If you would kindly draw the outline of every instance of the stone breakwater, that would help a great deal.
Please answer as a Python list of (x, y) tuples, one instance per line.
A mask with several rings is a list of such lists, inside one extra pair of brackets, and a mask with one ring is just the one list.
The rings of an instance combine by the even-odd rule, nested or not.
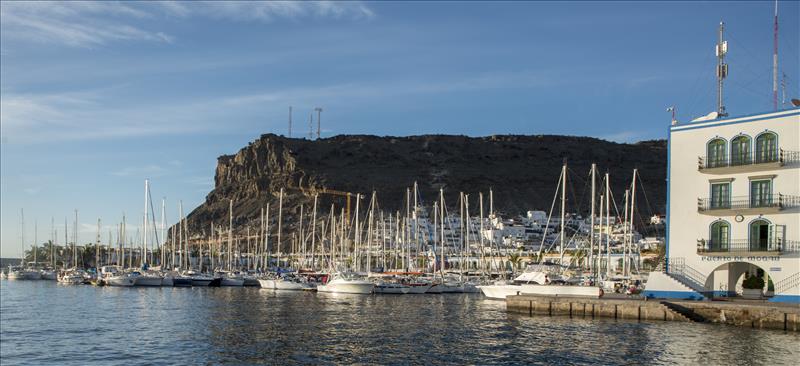
[(800, 305), (779, 305), (756, 303), (740, 303), (697, 301), (641, 300), (623, 299), (593, 299), (589, 298), (524, 295), (508, 296), (506, 300), (507, 311), (533, 316), (538, 315), (579, 317), (586, 318), (609, 318), (645, 321), (666, 321), (701, 322), (739, 326), (761, 329), (773, 329), (797, 332), (800, 328)]

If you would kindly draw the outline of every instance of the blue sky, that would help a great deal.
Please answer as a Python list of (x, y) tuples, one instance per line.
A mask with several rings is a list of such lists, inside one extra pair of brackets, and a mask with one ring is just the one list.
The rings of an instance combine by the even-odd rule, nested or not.
[[(217, 155), (234, 153), (264, 132), (286, 134), (288, 106), (294, 106), (295, 136), (308, 133), (308, 117), (314, 107), (322, 106), (322, 136), (341, 134), (406, 135), (440, 133), (478, 136), (492, 134), (559, 134), (582, 135), (627, 142), (664, 137), (669, 118), (666, 108), (675, 104), (681, 121), (715, 110), (714, 47), (719, 20), (725, 20), (730, 49), (725, 103), (733, 116), (771, 110), (772, 2), (506, 2), (379, 2), (302, 2), (234, 3), (129, 2), (45, 3), (2, 2), (0, 9), (0, 191), (1, 257), (20, 255), (19, 209), (25, 208), (25, 237), (31, 241), (36, 220), (40, 242), (50, 237), (50, 219), (54, 216), (62, 243), (64, 220), (78, 208), (81, 241), (93, 240), (98, 216), (103, 221), (103, 240), (125, 212), (132, 221), (142, 216), (144, 178), (151, 178), (154, 201), (166, 196), (168, 221), (176, 221), (178, 199), (183, 201), (186, 213), (201, 203), (212, 188)], [(798, 2), (781, 2), (780, 65), (791, 98), (800, 95)]]

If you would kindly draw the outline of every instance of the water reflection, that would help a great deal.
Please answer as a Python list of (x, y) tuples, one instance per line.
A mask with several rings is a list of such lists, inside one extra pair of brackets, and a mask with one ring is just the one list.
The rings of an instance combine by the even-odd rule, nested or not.
[(253, 288), (100, 288), (88, 286), (60, 286), (52, 282), (0, 282), (0, 356), (4, 365), (31, 364), (83, 365), (93, 363), (110, 365), (149, 364), (484, 364), (792, 364), (799, 358), (800, 336), (791, 333), (699, 324), (623, 321), (507, 314), (503, 302), (487, 300), (479, 295), (415, 295), (393, 296), (328, 294), (262, 290)]

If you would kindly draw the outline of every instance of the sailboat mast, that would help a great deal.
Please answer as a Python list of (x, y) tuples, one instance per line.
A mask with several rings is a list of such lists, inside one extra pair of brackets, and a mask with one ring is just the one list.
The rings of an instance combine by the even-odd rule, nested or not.
[(564, 257), (564, 239), (566, 222), (565, 219), (565, 212), (566, 190), (566, 175), (567, 167), (566, 162), (562, 165), (561, 190), (561, 212), (560, 231), (559, 240), (560, 238), (559, 249), (560, 259), (559, 264), (563, 269)]
[[(594, 162), (591, 166), (591, 203), (590, 226), (590, 236), (589, 234), (590, 243), (589, 260), (590, 266), (593, 266), (594, 244), (595, 217), (596, 193), (596, 165)], [(594, 273), (594, 271), (591, 272)]]
[(95, 254), (95, 268), (99, 268), (100, 266), (100, 238), (101, 220), (102, 219), (98, 218), (97, 223), (97, 233), (96, 237)]
[(440, 188), (440, 207), (441, 229), (440, 227), (441, 237), (440, 246), (441, 254), (440, 259), (441, 263), (439, 269), (443, 284), (444, 282), (444, 277), (445, 255), (445, 235), (444, 230), (446, 218), (444, 209), (445, 205), (443, 192), (443, 188)]
[(484, 249), (484, 215), (483, 200), (483, 196), (482, 192), (479, 192), (479, 201), (480, 221), (479, 225), (480, 249), (480, 265), (481, 271), (484, 276), (486, 275), (486, 270), (484, 254), (485, 250)]
[(232, 266), (232, 239), (233, 231), (232, 220), (233, 222), (232, 215), (233, 201), (231, 198), (229, 201), (229, 219), (228, 242), (228, 263), (227, 270), (231, 272)]
[(143, 231), (143, 247), (142, 266), (149, 262), (147, 260), (148, 243), (147, 239), (148, 235), (148, 229), (147, 225), (148, 221), (147, 216), (148, 218), (148, 212), (149, 204), (148, 206), (149, 184), (149, 180), (145, 178), (145, 191), (144, 202), (145, 200)]
[(165, 197), (162, 197), (161, 218), (161, 241), (164, 245), (161, 246), (160, 255), (160, 266), (163, 268), (166, 262), (166, 225), (165, 208), (166, 206), (165, 201)]
[(624, 277), (627, 272), (627, 257), (628, 235), (628, 227), (629, 229), (628, 222), (629, 218), (628, 214), (629, 202), (629, 197), (630, 191), (626, 189), (625, 194), (624, 222), (623, 227), (623, 248), (622, 273)]
[(778, 2), (779, 1), (775, 0), (774, 15), (774, 41), (773, 64), (773, 105), (775, 110), (779, 109), (778, 108)]
[[(606, 205), (606, 217), (605, 215), (606, 223), (606, 231), (607, 229), (610, 235), (610, 188), (609, 173), (606, 173), (605, 177), (606, 185), (605, 203)], [(606, 242), (606, 248), (607, 264), (606, 268), (607, 270), (607, 274), (610, 274), (610, 268), (611, 270), (610, 262), (611, 258), (610, 245), (610, 237), (607, 237)]]
[[(277, 261), (278, 267), (280, 267), (281, 255), (281, 248), (282, 240), (281, 242), (282, 226), (282, 204), (284, 192), (284, 188), (281, 188), (279, 194), (279, 204), (278, 219), (277, 240), (276, 249), (278, 256)], [(291, 132), (290, 135), (291, 138)]]
[[(629, 261), (633, 260), (630, 257), (632, 251), (634, 226), (635, 201), (636, 189), (636, 180), (638, 173), (638, 169), (633, 169), (633, 178), (631, 192), (630, 217), (630, 227), (629, 232), (631, 236), (628, 249)], [(631, 265), (629, 263), (629, 273), (631, 269)], [(637, 266), (638, 268), (638, 261)]]

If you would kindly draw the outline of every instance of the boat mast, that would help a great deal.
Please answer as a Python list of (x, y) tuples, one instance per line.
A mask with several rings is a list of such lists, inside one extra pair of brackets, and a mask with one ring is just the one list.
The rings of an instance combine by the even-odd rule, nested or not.
[(78, 262), (77, 253), (78, 229), (77, 231), (78, 226), (77, 221), (78, 223), (78, 211), (77, 209), (73, 212), (75, 213), (73, 239), (74, 237), (73, 244), (73, 256), (75, 268), (77, 269)]
[(625, 277), (627, 273), (627, 256), (628, 236), (629, 232), (628, 231), (629, 226), (628, 223), (629, 218), (628, 214), (629, 204), (629, 198), (630, 190), (625, 190), (625, 204), (624, 213), (623, 236), (623, 242), (622, 273)]
[(165, 206), (166, 208), (165, 201), (165, 197), (162, 197), (161, 218), (161, 239), (165, 245), (161, 246), (160, 255), (160, 265), (163, 269), (166, 262), (166, 229)]
[[(605, 203), (606, 205), (606, 213), (605, 217), (606, 221), (606, 229), (610, 235), (610, 189), (609, 173), (606, 173), (605, 177), (606, 185)], [(606, 253), (607, 259), (606, 266), (607, 274), (610, 274), (610, 261), (611, 257), (610, 246), (610, 236), (606, 237)]]
[(147, 227), (148, 217), (148, 212), (149, 204), (148, 206), (149, 184), (149, 180), (145, 178), (145, 194), (144, 198), (145, 204), (144, 214), (143, 235), (143, 247), (144, 253), (142, 257), (142, 267), (148, 263), (147, 257), (148, 245), (147, 239), (148, 233)]
[(316, 247), (316, 228), (317, 208), (318, 194), (315, 194), (314, 197), (311, 226), (312, 227), (311, 240), (311, 265), (312, 271), (316, 265), (315, 261)]
[(560, 233), (559, 237), (560, 241), (559, 245), (559, 249), (560, 259), (559, 264), (563, 269), (564, 259), (564, 239), (566, 222), (565, 219), (565, 212), (566, 190), (566, 179), (567, 165), (565, 161), (562, 167), (561, 188), (561, 204)]
[(442, 283), (444, 283), (444, 277), (445, 255), (445, 235), (444, 231), (445, 225), (445, 211), (444, 209), (445, 205), (443, 192), (443, 188), (440, 188), (440, 206), (439, 204), (441, 223), (441, 246), (440, 244), (441, 250), (441, 254), (440, 275), (442, 279)]
[(178, 224), (179, 230), (178, 236), (179, 242), (178, 241), (179, 247), (178, 253), (179, 255), (179, 268), (182, 270), (184, 267), (184, 257), (186, 257), (185, 253), (184, 238), (184, 227), (185, 223), (183, 215), (182, 199), (179, 202), (179, 220)]
[[(284, 192), (284, 188), (281, 188), (279, 194), (279, 205), (278, 218), (277, 241), (277, 246), (276, 250), (278, 255), (277, 262), (278, 267), (280, 267), (281, 255), (282, 254), (281, 250), (282, 219), (282, 204)], [(290, 116), (291, 114), (291, 106), (290, 108)], [(290, 138), (291, 136), (291, 130), (290, 132)], [(290, 119), (291, 121), (291, 116)]]
[[(417, 261), (419, 261), (420, 253), (420, 243), (419, 239), (420, 237), (420, 233), (418, 211), (418, 185), (415, 180), (413, 187), (413, 197), (414, 205), (412, 217), (414, 222), (413, 231)], [(414, 262), (414, 267), (416, 270), (417, 266), (417, 262)]]
[(603, 246), (603, 218), (604, 212), (602, 203), (604, 202), (604, 194), (600, 194), (599, 197), (600, 206), (599, 211), (598, 239), (597, 254), (597, 273), (599, 278), (600, 273), (602, 269), (602, 260), (603, 254), (602, 256)]
[(233, 201), (231, 198), (229, 201), (229, 219), (228, 242), (228, 263), (227, 270), (230, 271), (232, 270), (232, 237), (233, 231), (232, 220), (233, 222), (232, 215)]
[(97, 233), (96, 237), (95, 254), (95, 268), (99, 268), (100, 266), (100, 238), (101, 220), (102, 219), (98, 218), (97, 223)]
[[(596, 165), (594, 162), (591, 166), (591, 204), (590, 227), (590, 234), (589, 236), (590, 240), (589, 263), (591, 268), (594, 263), (593, 259), (594, 251), (594, 239), (595, 221), (596, 189)], [(591, 272), (594, 273), (594, 271), (590, 268)]]
[(368, 221), (367, 244), (366, 247), (367, 254), (366, 252), (367, 259), (366, 266), (366, 271), (368, 275), (371, 271), (371, 251), (374, 243), (373, 228), (374, 213), (376, 196), (376, 192), (374, 190), (372, 193)]
[[(631, 194), (630, 213), (630, 227), (629, 231), (631, 238), (629, 244), (628, 252), (629, 256), (631, 255), (632, 247), (632, 243), (634, 228), (635, 199), (636, 191), (636, 180), (638, 173), (638, 169), (633, 169), (633, 177)], [(632, 265), (629, 264), (629, 272), (630, 272)], [(638, 259), (637, 260), (637, 272), (638, 270)], [(629, 258), (630, 261), (633, 258)], [(638, 255), (637, 258), (640, 258)], [(637, 245), (638, 248), (638, 242)]]
[(480, 221), (479, 226), (480, 234), (479, 232), (480, 242), (480, 265), (481, 271), (484, 277), (486, 274), (486, 270), (484, 254), (485, 250), (484, 249), (484, 215), (483, 200), (483, 196), (482, 192), (479, 192), (479, 201)]
[(359, 253), (360, 247), (360, 226), (359, 213), (360, 203), (361, 197), (359, 192), (356, 196), (355, 219), (355, 232), (354, 237), (355, 243), (353, 251), (354, 265), (353, 271), (360, 272), (361, 266)]
[(296, 259), (298, 270), (304, 265), (306, 252), (305, 237), (303, 231), (303, 220), (304, 206), (301, 202), (300, 208), (299, 223), (299, 231), (298, 240), (295, 251), (294, 255)]

